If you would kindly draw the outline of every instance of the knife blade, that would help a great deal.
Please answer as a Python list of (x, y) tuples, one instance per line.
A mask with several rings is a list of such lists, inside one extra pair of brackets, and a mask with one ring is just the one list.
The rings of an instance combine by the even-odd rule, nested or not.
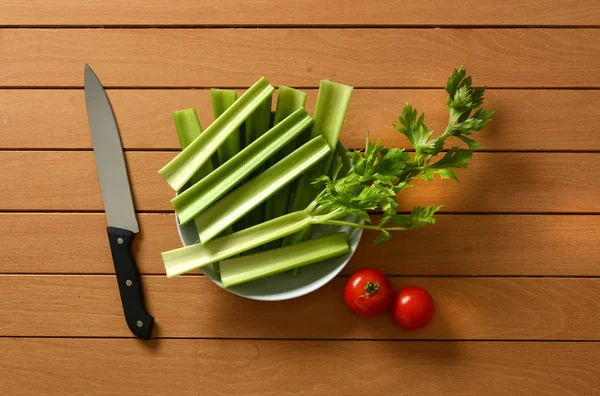
[(142, 286), (138, 269), (133, 257), (131, 249), (134, 236), (139, 230), (119, 131), (109, 100), (100, 81), (91, 68), (86, 63), (84, 73), (84, 88), (86, 105), (94, 155), (100, 183), (102, 197), (108, 224), (107, 232), (126, 323), (133, 334), (142, 339), (150, 338), (154, 321), (145, 308)]

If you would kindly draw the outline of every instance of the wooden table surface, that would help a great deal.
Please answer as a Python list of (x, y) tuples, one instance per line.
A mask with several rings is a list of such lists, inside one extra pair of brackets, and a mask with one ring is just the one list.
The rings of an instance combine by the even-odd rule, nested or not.
[[(595, 395), (600, 393), (600, 262), (600, 4), (597, 0), (383, 0), (363, 1), (165, 0), (0, 0), (0, 395)], [(374, 249), (374, 234), (367, 232), (354, 258), (342, 274), (320, 290), (296, 300), (274, 303), (248, 301), (222, 291), (198, 274), (166, 280), (159, 252), (180, 246), (170, 202), (172, 192), (156, 171), (176, 154), (177, 142), (170, 111), (195, 106), (205, 126), (212, 120), (207, 87), (245, 88), (264, 74), (272, 83), (304, 88), (309, 94), (308, 109), (312, 112), (319, 80), (326, 78), (356, 87), (341, 140), (350, 148), (362, 148), (366, 126), (389, 147), (407, 144), (391, 126), (407, 99), (427, 114), (429, 126), (439, 131), (447, 119), (443, 86), (451, 70), (464, 62), (478, 84), (490, 87), (486, 105), (498, 111), (493, 123), (480, 136), (484, 149), (475, 154), (472, 167), (460, 172), (461, 183), (437, 182), (405, 193), (400, 210), (431, 203), (446, 205), (436, 225), (395, 236), (391, 242)], [(90, 63), (108, 90), (122, 134), (141, 230), (135, 249), (150, 312), (156, 317), (155, 339), (145, 342), (133, 338), (125, 325), (105, 232), (106, 225), (88, 128), (82, 87), (84, 63)], [(350, 314), (342, 300), (342, 287), (349, 274), (364, 266), (376, 266), (389, 274), (395, 287), (417, 283), (431, 291), (439, 309), (432, 323), (420, 332), (402, 331), (386, 315), (367, 321)]]

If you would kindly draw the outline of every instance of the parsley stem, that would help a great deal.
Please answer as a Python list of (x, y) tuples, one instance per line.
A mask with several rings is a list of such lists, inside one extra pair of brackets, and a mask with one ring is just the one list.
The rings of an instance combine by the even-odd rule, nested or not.
[(348, 226), (361, 228), (369, 230), (382, 231), (382, 230), (391, 231), (403, 231), (409, 229), (405, 227), (382, 227), (374, 225), (369, 225), (339, 220), (324, 220), (319, 222), (322, 224), (331, 225), (344, 226)]

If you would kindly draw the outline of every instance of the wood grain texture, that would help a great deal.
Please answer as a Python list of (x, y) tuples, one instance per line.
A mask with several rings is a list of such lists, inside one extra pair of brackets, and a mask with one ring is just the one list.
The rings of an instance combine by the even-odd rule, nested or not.
[[(600, 276), (600, 269), (597, 259), (600, 255), (600, 247), (596, 242), (600, 229), (598, 216), (572, 215), (438, 215), (436, 225), (404, 233), (397, 233), (391, 242), (376, 247), (372, 245), (377, 233), (366, 231), (353, 258), (342, 273), (348, 275), (367, 265), (381, 269), (388, 274), (403, 275), (533, 275)], [(0, 257), (0, 273), (49, 273), (112, 274), (114, 269), (105, 231), (105, 214), (59, 213), (1, 213), (0, 218), (0, 239), (3, 248)], [(140, 272), (144, 274), (165, 274), (160, 253), (182, 246), (175, 228), (174, 214), (145, 214), (138, 215), (141, 231), (135, 240), (134, 252)]]
[(11, 26), (38, 25), (151, 25), (155, 26), (176, 25), (302, 25), (437, 25), (441, 26), (452, 25), (597, 25), (600, 18), (600, 8), (595, 0), (570, 0), (566, 1), (542, 0), (525, 2), (516, 0), (494, 0), (474, 3), (465, 0), (453, 1), (448, 0), (440, 1), (431, 0), (398, 2), (393, 0), (380, 0), (367, 2), (351, 0), (331, 0), (327, 1), (305, 0), (282, 3), (264, 0), (239, 1), (235, 0), (205, 1), (181, 0), (167, 5), (156, 0), (148, 1), (137, 0), (122, 2), (115, 0), (94, 0), (90, 1), (62, 0), (47, 1), (3, 0), (0, 4), (0, 25)]
[(316, 87), (320, 79), (325, 78), (358, 87), (442, 87), (452, 70), (465, 62), (476, 83), (493, 87), (600, 87), (600, 70), (597, 66), (597, 55), (600, 50), (600, 30), (594, 29), (295, 29), (74, 29), (62, 30), (40, 29), (8, 29), (0, 31), (0, 86), (39, 87), (81, 87), (83, 82), (83, 66), (86, 62), (93, 67), (106, 87), (166, 86), (189, 87), (247, 87), (263, 75), (276, 85)]
[[(379, 389), (394, 389), (394, 395), (512, 395), (569, 396), (592, 395), (600, 385), (600, 345), (596, 343), (568, 344), (564, 343), (478, 342), (435, 342), (291, 341), (155, 340), (143, 342), (137, 340), (41, 339), (0, 339), (0, 353), (11, 358), (0, 360), (0, 368), (4, 374), (0, 379), (0, 384), (8, 394), (31, 395), (77, 395), (88, 394), (112, 396), (138, 394), (169, 395), (213, 395), (236, 394), (242, 390), (244, 395), (311, 395), (364, 395)], [(365, 359), (369, 364), (357, 364), (357, 359)]]
[[(600, 279), (530, 278), (391, 278), (394, 289), (414, 284), (427, 288), (436, 302), (436, 314), (432, 322), (421, 331), (405, 331), (396, 326), (387, 315), (369, 319), (357, 317), (347, 309), (343, 300), (344, 279), (337, 278), (319, 290), (301, 298), (274, 303), (243, 299), (220, 289), (205, 277), (189, 276), (168, 280), (163, 276), (144, 276), (143, 281), (148, 311), (155, 317), (158, 328), (153, 333), (153, 337), (352, 339), (465, 339), (498, 340), (504, 339), (599, 340), (600, 326)], [(124, 321), (115, 276), (43, 275), (1, 275), (0, 283), (4, 296), (0, 303), (0, 336), (77, 336), (92, 337), (132, 336)]]
[[(470, 167), (459, 171), (460, 184), (450, 180), (431, 182), (415, 182), (420, 187), (402, 192), (399, 210), (411, 210), (415, 205), (443, 204), (446, 212), (518, 212), (595, 213), (600, 212), (600, 202), (597, 198), (600, 190), (600, 153), (573, 154), (569, 153), (476, 153)], [(92, 152), (0, 151), (0, 161), (4, 170), (0, 175), (0, 210), (8, 211), (33, 210), (56, 211), (104, 210)], [(127, 152), (126, 157), (136, 208), (142, 211), (172, 211), (170, 200), (175, 193), (156, 172), (175, 156), (176, 152)]]
[[(600, 135), (595, 131), (600, 123), (600, 90), (488, 90), (486, 97), (486, 107), (497, 110), (494, 122), (476, 137), (485, 150), (600, 150)], [(91, 142), (82, 90), (0, 90), (0, 149), (91, 149)], [(179, 144), (174, 129), (171, 111), (192, 107), (196, 108), (203, 126), (207, 127), (213, 120), (209, 91), (204, 90), (108, 90), (119, 126), (124, 147), (131, 150), (144, 149), (179, 149)], [(341, 139), (346, 146), (352, 148), (364, 148), (365, 132), (368, 127), (373, 139), (379, 138), (386, 147), (408, 147), (406, 139), (391, 126), (398, 123), (397, 116), (406, 100), (425, 113), (428, 127), (437, 131), (443, 131), (448, 121), (445, 90), (382, 90), (356, 89), (353, 94)], [(313, 114), (317, 91), (311, 88), (308, 92), (307, 110)], [(41, 140), (32, 136), (45, 136)]]

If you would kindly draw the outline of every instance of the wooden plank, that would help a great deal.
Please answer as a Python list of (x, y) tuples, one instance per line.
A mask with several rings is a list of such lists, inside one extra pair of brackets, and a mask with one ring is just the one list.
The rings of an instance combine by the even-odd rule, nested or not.
[[(576, 154), (566, 153), (479, 153), (474, 156), (471, 167), (459, 171), (460, 183), (449, 180), (431, 182), (416, 182), (421, 188), (405, 190), (402, 194), (400, 210), (409, 210), (416, 205), (445, 204), (444, 210), (452, 212), (544, 212), (571, 213), (600, 212), (600, 203), (597, 198), (600, 185), (598, 174), (600, 167), (600, 155), (591, 153)], [(0, 162), (3, 166), (3, 171), (0, 175), (0, 184), (3, 188), (0, 197), (0, 211), (37, 210), (56, 211), (102, 210), (103, 206), (92, 152), (57, 152), (5, 151), (0, 153)], [(160, 168), (175, 156), (176, 152), (127, 152), (126, 157), (137, 210), (172, 211), (170, 199), (174, 196), (173, 192), (157, 173)]]
[[(0, 368), (4, 374), (0, 380), (7, 394), (32, 395), (77, 395), (88, 394), (112, 396), (138, 394), (214, 395), (237, 394), (243, 389), (243, 395), (365, 395), (376, 389), (393, 389), (394, 395), (531, 395), (557, 395), (574, 396), (594, 394), (600, 385), (600, 347), (599, 343), (445, 342), (360, 342), (213, 340), (156, 340), (144, 342), (138, 340), (42, 339), (0, 339), (0, 353), (11, 358), (0, 360)], [(361, 359), (367, 363), (356, 364)]]
[[(600, 138), (595, 127), (600, 124), (600, 90), (488, 90), (485, 106), (497, 110), (493, 123), (477, 137), (485, 150), (600, 150)], [(2, 111), (0, 118), (0, 148), (17, 149), (91, 149), (91, 143), (82, 90), (0, 90), (0, 107)], [(209, 92), (202, 90), (108, 90), (119, 125), (125, 149), (179, 149), (174, 129), (171, 111), (192, 107), (196, 108), (204, 128), (213, 121)], [(350, 148), (364, 147), (365, 131), (368, 126), (373, 139), (379, 138), (387, 147), (407, 147), (408, 141), (391, 126), (398, 123), (397, 116), (401, 111), (403, 103), (407, 101), (426, 113), (428, 127), (437, 131), (443, 131), (448, 121), (448, 115), (445, 103), (446, 93), (442, 90), (379, 90), (362, 89), (354, 91), (342, 136), (343, 143)], [(312, 115), (317, 94), (317, 90), (309, 89), (307, 108)]]
[[(368, 264), (389, 274), (402, 275), (532, 275), (599, 276), (600, 270), (597, 259), (600, 255), (600, 246), (595, 242), (600, 232), (599, 216), (573, 215), (438, 215), (436, 225), (404, 233), (397, 233), (391, 242), (375, 247), (372, 243), (378, 233), (366, 231), (358, 249), (343, 274), (348, 275)], [(58, 213), (2, 213), (0, 217), (0, 240), (3, 246), (0, 258), (0, 273), (67, 273), (110, 274), (114, 271), (105, 231), (106, 224), (104, 214)], [(164, 275), (164, 268), (159, 253), (182, 246), (175, 228), (174, 214), (144, 214), (138, 215), (141, 232), (135, 239), (134, 252), (141, 273)]]
[[(520, 212), (547, 213), (599, 212), (600, 204), (597, 200), (600, 183), (584, 177), (585, 173), (591, 179), (597, 178), (600, 165), (600, 154), (559, 154), (539, 153), (517, 154), (499, 154), (481, 153), (475, 155), (469, 168), (464, 169), (459, 172), (460, 183), (436, 180), (433, 184), (423, 181), (414, 183), (420, 188), (402, 191), (399, 209), (407, 211), (416, 206), (429, 204), (444, 205), (444, 211), (457, 212)], [(589, 171), (580, 169), (581, 164), (590, 165)]]
[(600, 30), (593, 29), (292, 29), (63, 29), (5, 29), (0, 34), (0, 86), (36, 87), (81, 87), (83, 82), (83, 66), (86, 62), (93, 67), (107, 87), (132, 87), (143, 86), (212, 87), (216, 86), (247, 87), (264, 74), (273, 84), (314, 87), (324, 78), (359, 87), (442, 87), (454, 67), (466, 63), (477, 84), (493, 87), (600, 87), (600, 71), (597, 67), (600, 50)]
[(372, 243), (379, 233), (365, 232), (360, 246), (345, 272), (349, 274), (369, 264), (388, 273), (406, 275), (581, 275), (591, 276), (600, 274), (597, 258), (600, 253), (600, 247), (595, 243), (600, 227), (597, 216), (535, 215), (438, 215), (435, 225), (403, 233), (396, 233), (390, 242), (374, 247)]
[[(32, 395), (77, 395), (88, 394), (113, 396), (137, 394), (215, 395), (238, 394), (242, 388), (244, 395), (366, 395), (376, 389), (393, 389), (394, 395), (551, 395), (577, 396), (594, 394), (600, 385), (600, 345), (596, 343), (446, 342), (374, 342), (358, 341), (336, 342), (314, 341), (192, 340), (155, 340), (144, 342), (138, 340), (42, 339), (0, 339), (0, 353), (11, 358), (0, 360), (0, 383), (7, 394)], [(364, 364), (356, 364), (361, 358)]]
[(474, 3), (465, 0), (455, 1), (437, 1), (433, 0), (398, 2), (391, 0), (381, 0), (373, 2), (365, 2), (342, 0), (330, 0), (325, 2), (314, 0), (304, 0), (286, 4), (264, 0), (239, 1), (229, 0), (195, 2), (191, 0), (182, 0), (166, 6), (163, 2), (134, 0), (126, 2), (115, 0), (94, 0), (83, 3), (73, 0), (57, 0), (50, 2), (34, 2), (19, 0), (0, 3), (0, 26), (47, 25), (80, 26), (85, 25), (151, 25), (155, 26), (186, 25), (229, 25), (294, 25), (298, 26), (323, 25), (396, 25), (468, 25), (596, 25), (600, 17), (600, 9), (594, 0), (570, 0), (566, 1), (540, 0), (533, 2), (524, 2), (516, 0), (496, 0)]
[[(391, 278), (394, 289), (414, 284), (427, 288), (436, 302), (436, 315), (430, 325), (417, 332), (404, 331), (395, 325), (386, 314), (370, 320), (357, 317), (346, 308), (342, 296), (345, 279), (337, 278), (321, 289), (299, 299), (273, 303), (247, 300), (221, 290), (205, 277), (189, 276), (169, 280), (162, 276), (145, 276), (143, 280), (148, 309), (156, 319), (158, 327), (154, 337), (362, 339), (471, 339), (487, 340), (514, 339), (561, 340), (597, 340), (600, 332), (600, 279), (584, 278)], [(3, 297), (0, 301), (0, 336), (91, 336), (95, 337), (132, 336), (125, 323), (114, 276), (46, 275), (2, 275), (0, 281)], [(308, 317), (312, 325), (306, 326)]]

